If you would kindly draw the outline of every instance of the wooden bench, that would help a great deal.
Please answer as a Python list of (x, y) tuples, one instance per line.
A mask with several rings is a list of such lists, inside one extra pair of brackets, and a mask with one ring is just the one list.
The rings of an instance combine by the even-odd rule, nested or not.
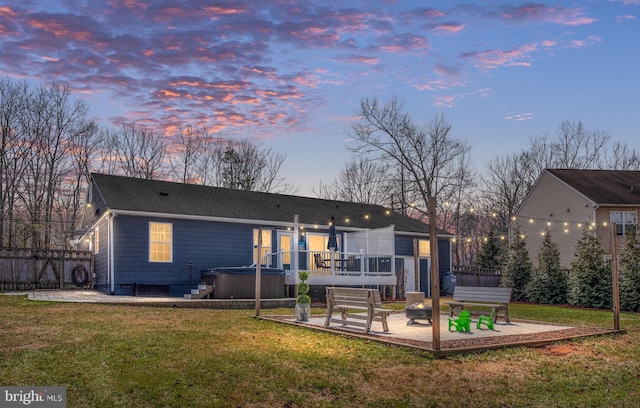
[(456, 308), (465, 309), (472, 306), (479, 307), (489, 307), (495, 310), (494, 319), (494, 324), (497, 320), (498, 314), (500, 310), (504, 310), (504, 314), (505, 322), (509, 323), (508, 305), (510, 301), (512, 288), (492, 287), (474, 287), (456, 286), (454, 290), (453, 300), (444, 302), (450, 306), (450, 317), (453, 317)]
[[(331, 323), (338, 323), (344, 325), (354, 326), (363, 328), (365, 333), (369, 333), (373, 321), (379, 321), (382, 323), (384, 332), (388, 332), (387, 317), (392, 311), (388, 309), (382, 309), (380, 295), (377, 289), (343, 288), (345, 287), (326, 287), (327, 315), (324, 326), (328, 328)], [(341, 315), (340, 319), (332, 317), (334, 311), (339, 311)], [(356, 311), (361, 313), (349, 313), (352, 311)]]

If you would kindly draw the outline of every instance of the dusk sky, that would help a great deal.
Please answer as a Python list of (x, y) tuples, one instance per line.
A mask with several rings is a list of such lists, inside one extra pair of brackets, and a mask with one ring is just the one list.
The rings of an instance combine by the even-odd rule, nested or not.
[(75, 96), (85, 100), (102, 125), (116, 127), (125, 122), (170, 130), (182, 125), (205, 126), (223, 138), (258, 138), (264, 145), (287, 155), (282, 175), (305, 196), (322, 181), (331, 184), (349, 156), (350, 132), (361, 97), (377, 97), (384, 102), (397, 95), (416, 123), (425, 123), (442, 113), (452, 125), (452, 136), (469, 141), (472, 147), (472, 162), (480, 173), (487, 161), (525, 149), (533, 136), (554, 135), (563, 120), (582, 120), (587, 129), (606, 131), (614, 139), (640, 150), (640, 0), (560, 1), (529, 2), (513, 1), (291, 1), (279, 0), (223, 1), (186, 0), (34, 1), (0, 1), (0, 75), (44, 85), (51, 80), (69, 82)]

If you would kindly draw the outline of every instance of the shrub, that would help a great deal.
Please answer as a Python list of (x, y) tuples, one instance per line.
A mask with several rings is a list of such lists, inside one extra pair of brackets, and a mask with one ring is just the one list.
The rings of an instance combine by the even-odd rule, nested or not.
[(635, 234), (629, 234), (626, 238), (625, 246), (620, 256), (619, 270), (620, 292), (620, 306), (622, 310), (636, 311), (640, 311), (640, 241)]
[(295, 302), (302, 304), (307, 304), (311, 303), (311, 299), (308, 294), (309, 290), (309, 285), (305, 281), (309, 278), (309, 274), (305, 271), (301, 271), (298, 275), (300, 281), (297, 286), (298, 291), (298, 295)]
[(501, 283), (501, 287), (508, 287), (512, 288), (512, 299), (516, 301), (524, 301), (528, 300), (526, 290), (527, 286), (531, 280), (533, 266), (526, 247), (526, 238), (521, 237), (520, 231), (517, 228), (514, 234), (514, 240), (511, 246), (511, 250), (502, 274)]
[(576, 256), (571, 268), (571, 274), (569, 280), (569, 303), (574, 306), (607, 309), (612, 308), (612, 284), (610, 264), (604, 260), (604, 250), (596, 237), (589, 230), (585, 229), (576, 247)]
[(561, 268), (560, 261), (560, 253), (557, 244), (553, 242), (549, 233), (547, 233), (541, 247), (538, 256), (538, 264), (533, 273), (532, 278), (526, 289), (526, 294), (530, 302), (546, 304), (562, 304), (567, 302), (568, 280), (566, 272)]

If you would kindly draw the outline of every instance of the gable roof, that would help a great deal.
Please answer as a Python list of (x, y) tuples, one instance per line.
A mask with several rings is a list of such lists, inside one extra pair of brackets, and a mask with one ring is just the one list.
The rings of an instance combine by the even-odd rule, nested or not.
[(622, 206), (627, 205), (640, 205), (640, 171), (602, 170), (583, 170), (561, 169), (547, 169), (546, 171), (552, 175), (565, 183), (598, 205)]
[[(299, 215), (300, 224), (326, 226), (333, 216), (337, 226), (374, 229), (394, 225), (397, 232), (412, 232), (428, 234), (428, 225), (416, 219), (388, 210), (382, 206), (251, 191), (135, 178), (93, 173), (92, 178), (97, 193), (101, 196), (109, 210), (200, 217), (210, 217), (284, 223), (293, 223), (294, 216)], [(444, 231), (439, 230), (437, 234), (450, 235)]]

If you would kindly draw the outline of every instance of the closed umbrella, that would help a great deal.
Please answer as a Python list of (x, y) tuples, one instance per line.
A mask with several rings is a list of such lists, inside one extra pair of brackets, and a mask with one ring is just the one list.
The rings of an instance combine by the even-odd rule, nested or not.
[(336, 237), (335, 221), (333, 216), (331, 219), (331, 224), (329, 230), (329, 237), (328, 242), (327, 249), (331, 250), (338, 251), (337, 236)]

